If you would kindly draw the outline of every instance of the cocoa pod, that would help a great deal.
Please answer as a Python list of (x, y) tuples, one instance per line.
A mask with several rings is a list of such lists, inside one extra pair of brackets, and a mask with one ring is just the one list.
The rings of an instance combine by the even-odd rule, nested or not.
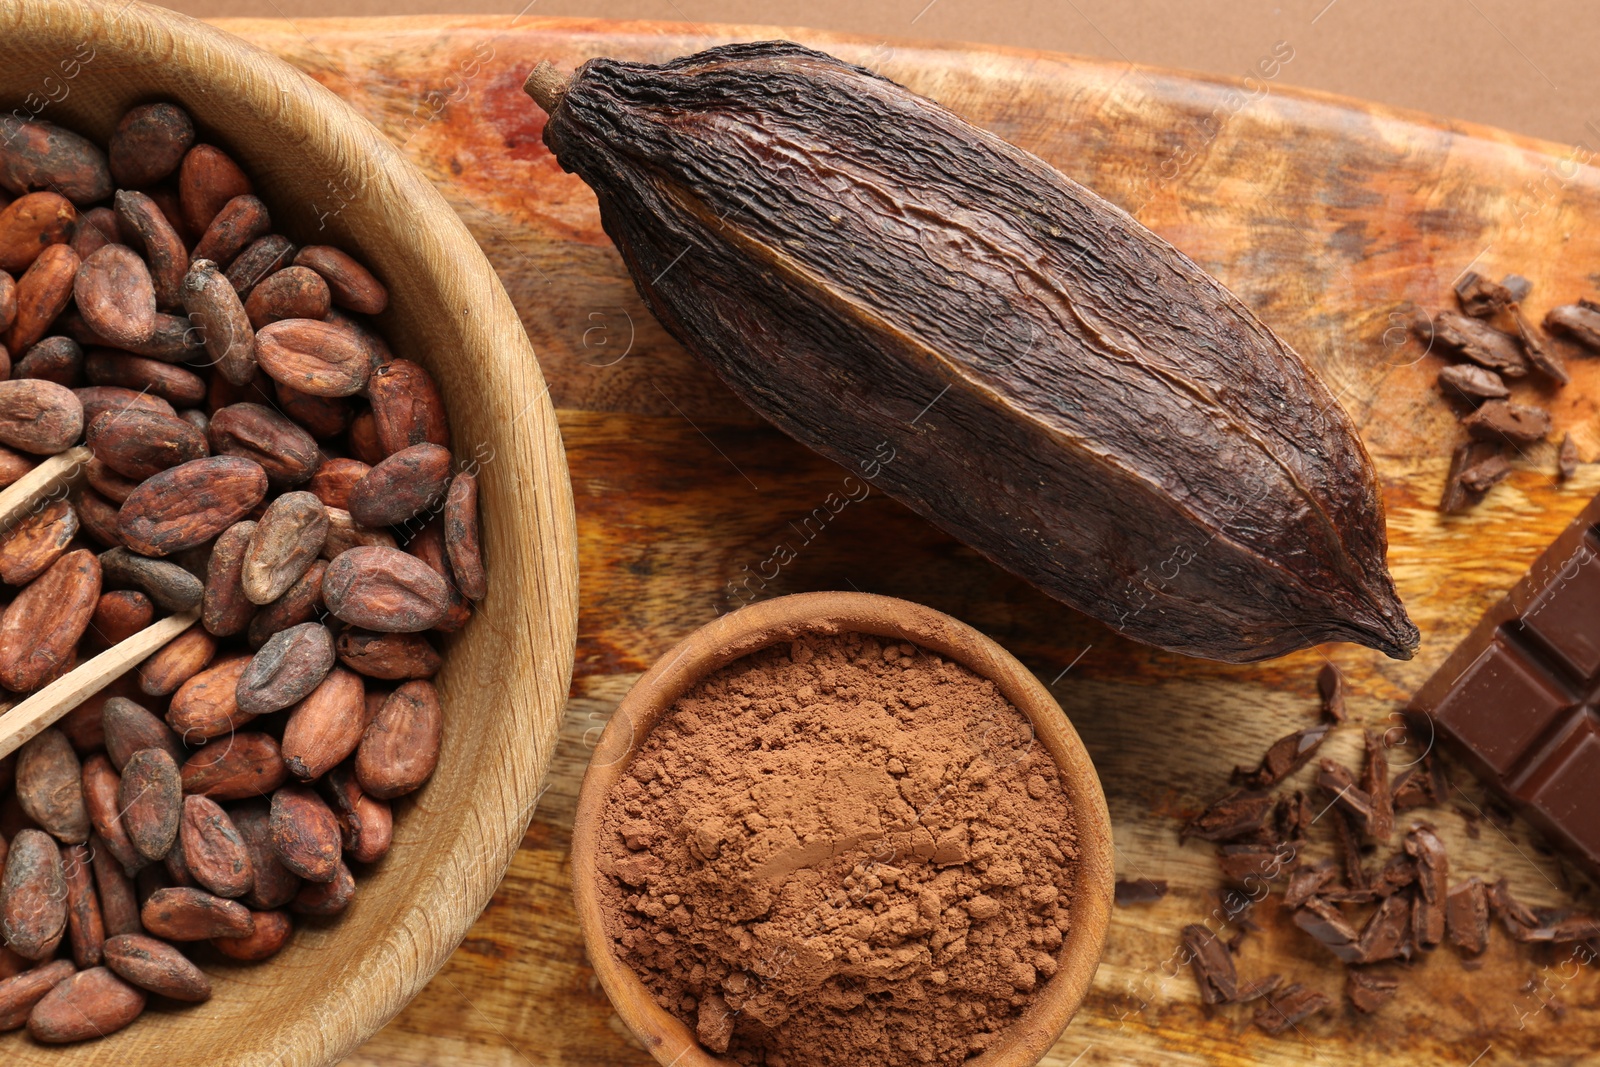
[(84, 419), (83, 406), (71, 390), (49, 381), (27, 379), (0, 381), (0, 444), (35, 455), (54, 455), (75, 444), (83, 431)]
[(217, 643), (214, 637), (200, 625), (186, 630), (144, 661), (138, 669), (140, 690), (149, 696), (168, 696), (207, 667), (217, 651)]
[(0, 446), (0, 488), (8, 487), (34, 468), (38, 461), (32, 457)]
[(191, 119), (183, 109), (170, 103), (160, 102), (133, 107), (122, 117), (110, 138), (107, 151), (110, 174), (122, 188), (142, 188), (155, 185), (175, 173), (195, 138), (195, 130)]
[(487, 593), (487, 578), (482, 556), (477, 504), (477, 482), (474, 474), (463, 472), (456, 475), (450, 485), (443, 509), (443, 530), (446, 552), (457, 587), (465, 597), (475, 601), (483, 599)]
[(442, 632), (453, 632), (460, 629), (470, 620), (472, 605), (457, 587), (446, 547), (443, 521), (435, 518), (412, 535), (407, 547), (410, 554), (423, 561), (444, 580), (448, 593), (447, 610), (433, 628)]
[(57, 985), (75, 973), (74, 965), (68, 960), (54, 960), (0, 981), (0, 1032), (15, 1031), (25, 1026), (32, 1009)]
[(0, 187), (19, 195), (42, 189), (54, 190), (80, 207), (93, 204), (110, 197), (114, 186), (105, 155), (100, 148), (83, 136), (45, 121), (22, 121), (9, 117), (4, 120), (0, 138), (6, 146), (0, 153)]
[(9, 585), (18, 586), (26, 585), (43, 573), (63, 555), (79, 528), (78, 516), (66, 499), (57, 499), (38, 506), (25, 518), (0, 536), (0, 579)]
[(143, 932), (133, 881), (106, 846), (104, 839), (91, 838), (92, 863), (105, 928), (108, 936)]
[(327, 563), (319, 561), (311, 566), (299, 580), (277, 600), (261, 608), (252, 619), (247, 630), (247, 639), (252, 648), (261, 648), (274, 634), (317, 618), (321, 610), (322, 583), (327, 569)]
[(248, 936), (253, 930), (252, 914), (242, 904), (190, 887), (172, 887), (156, 890), (145, 903), (141, 912), (141, 922), (148, 933), (166, 940), (183, 942)]
[(374, 863), (387, 854), (392, 842), (393, 830), (392, 810), (387, 802), (369, 796), (362, 790), (353, 770), (347, 764), (331, 769), (327, 777), (330, 804), (340, 824), (342, 848), (347, 859), (363, 863)]
[(350, 549), (358, 547), (376, 547), (397, 548), (397, 540), (386, 530), (374, 530), (359, 526), (347, 511), (333, 507), (328, 507), (329, 529), (322, 552), (324, 558), (331, 561)]
[(145, 262), (129, 247), (119, 244), (108, 244), (81, 261), (74, 280), (73, 293), (77, 308), (85, 323), (98, 334), (119, 347), (146, 342), (155, 333), (157, 305), (154, 283)]
[[(139, 480), (128, 477), (110, 468), (101, 457), (92, 456), (86, 465), (86, 480), (90, 488), (106, 499), (115, 503), (120, 507), (138, 486)], [(103, 418), (116, 418), (120, 413), (107, 413), (99, 417)]]
[(220, 897), (235, 898), (247, 894), (254, 887), (254, 874), (247, 846), (228, 814), (212, 799), (202, 796), (185, 797), (180, 837), (189, 872), (201, 887)]
[(348, 446), (353, 457), (359, 461), (370, 466), (380, 462), (387, 454), (378, 437), (377, 420), (371, 409), (357, 413), (352, 419), (348, 436)]
[(134, 590), (113, 590), (100, 596), (90, 622), (89, 631), (108, 647), (133, 636), (153, 622), (155, 607), (147, 594)]
[(80, 490), (72, 499), (81, 529), (95, 541), (107, 548), (122, 546), (119, 524), (119, 506), (109, 501), (100, 494), (91, 490)]
[(337, 865), (334, 877), (326, 883), (308, 882), (302, 886), (289, 907), (294, 913), (303, 915), (328, 916), (337, 914), (345, 910), (355, 895), (356, 888), (354, 878), (347, 865), (341, 862)]
[(428, 442), (395, 452), (373, 467), (351, 491), (349, 512), (358, 524), (370, 527), (399, 525), (419, 514), (430, 511), (441, 502), (451, 478), (452, 457), (448, 450)]
[(372, 467), (355, 459), (340, 458), (326, 460), (316, 469), (307, 488), (329, 507), (349, 511), (348, 503), (351, 489)]
[(254, 188), (250, 180), (231, 158), (219, 149), (205, 144), (195, 144), (184, 156), (179, 169), (178, 186), (182, 215), (189, 232), (197, 237), (205, 232), (221, 209), (235, 197), (254, 193)]
[(258, 342), (236, 291), (210, 260), (192, 260), (183, 283), (183, 304), (193, 325), (199, 328), (206, 352), (222, 377), (236, 385), (245, 385), (255, 376), (258, 356)]
[(177, 839), (182, 812), (182, 785), (178, 766), (165, 748), (149, 748), (133, 753), (123, 768), (119, 795), (123, 826), (136, 851), (147, 860), (158, 861), (165, 857)]
[(256, 525), (254, 521), (245, 520), (230, 527), (217, 538), (209, 561), (202, 607), (202, 624), (208, 632), (218, 637), (231, 636), (244, 630), (255, 612), (255, 606), (244, 593), (242, 583), (243, 560)]
[(168, 402), (177, 408), (192, 407), (203, 402), (206, 396), (206, 384), (200, 376), (186, 369), (158, 360), (103, 350), (92, 350), (85, 358), (83, 367), (86, 378), (92, 385), (121, 387), (149, 393)]
[(273, 485), (283, 487), (298, 485), (309, 479), (317, 468), (319, 453), (315, 440), (303, 429), (279, 413), (263, 405), (252, 403), (233, 403), (218, 409), (212, 416), (208, 434), (213, 452), (219, 455), (239, 456), (257, 462), (266, 472)]
[(271, 803), (270, 828), (273, 847), (281, 862), (288, 870), (307, 881), (325, 883), (336, 879), (341, 862), (341, 840), (338, 822), (326, 803), (308, 786), (290, 784), (281, 787), (273, 795)]
[[(413, 445), (431, 443), (449, 449), (450, 433), (442, 397), (431, 375), (420, 365), (407, 360), (395, 360), (375, 370), (365, 390), (371, 403), (377, 440), (385, 456)], [(366, 462), (375, 462), (357, 454)]]
[(177, 762), (186, 758), (178, 738), (159, 717), (133, 700), (118, 696), (106, 700), (101, 711), (104, 733), (106, 753), (112, 765), (120, 774), (135, 753), (148, 748), (158, 748), (167, 752)]
[[(23, 195), (0, 211), (0, 271), (16, 274), (25, 271), (45, 248), (52, 245), (70, 243), (79, 221), (77, 211), (69, 200), (55, 192), (45, 191)], [(10, 324), (0, 320), (0, 331)]]
[(62, 849), (62, 863), (67, 892), (68, 914), (68, 938), (74, 963), (81, 968), (97, 966), (102, 962), (106, 932), (94, 881), (89, 847), (83, 843)]
[(360, 547), (347, 550), (330, 563), (322, 583), (322, 596), (329, 610), (340, 619), (353, 625), (381, 632), (412, 632), (426, 629), (438, 622), (449, 608), (450, 589), (444, 580), (424, 562), (396, 549), (380, 547)]
[(209, 541), (250, 512), (264, 497), (268, 488), (266, 471), (252, 460), (226, 455), (191, 461), (161, 472), (142, 483), (122, 506), (119, 528), (126, 545), (142, 555), (159, 557)]
[(281, 786), (289, 777), (278, 743), (269, 735), (258, 733), (240, 733), (202, 748), (189, 757), (182, 770), (183, 788), (186, 793), (209, 796), (219, 801), (228, 801), (268, 795)]
[(246, 312), (254, 329), (258, 331), (271, 323), (287, 319), (323, 320), (332, 304), (328, 284), (315, 272), (305, 267), (291, 266), (266, 277), (254, 287), (245, 303)]
[[(104, 551), (99, 558), (107, 583), (120, 586), (133, 585), (147, 593), (158, 606), (170, 611), (186, 611), (200, 604), (203, 594), (203, 583), (178, 564), (144, 557), (119, 547)], [(119, 519), (119, 534), (125, 535)]]
[(288, 915), (280, 911), (259, 911), (252, 914), (255, 928), (252, 934), (242, 938), (214, 940), (211, 944), (222, 955), (239, 962), (260, 962), (277, 954), (287, 943), (293, 931), (292, 921)]
[(142, 482), (166, 470), (209, 456), (209, 448), (205, 436), (186, 421), (177, 417), (130, 409), (102, 414), (89, 423), (86, 440), (94, 455), (113, 471), (137, 482)]
[(210, 260), (224, 269), (251, 243), (267, 235), (271, 229), (270, 216), (264, 203), (257, 197), (247, 194), (235, 197), (223, 205), (197, 243), (192, 253), (192, 258)]
[(81, 384), (84, 355), (78, 343), (66, 336), (51, 336), (43, 339), (27, 349), (13, 368), (13, 377), (19, 379), (37, 378), (72, 389)]
[[(788, 42), (728, 45), (656, 66), (597, 58), (559, 89), (547, 69), (530, 83), (550, 111), (542, 136), (559, 163), (591, 185), (640, 294), (672, 332), (777, 426), (838, 463), (881, 467), (872, 484), (1052, 596), (1100, 618), (1126, 636), (1191, 655), (1233, 661), (1259, 660), (1330, 640), (1350, 640), (1408, 659), (1419, 640), (1385, 569), (1384, 511), (1375, 472), (1348, 416), (1304, 362), (1215, 279), (1128, 215), (1035, 157), (874, 73)], [(920, 430), (871, 462), (885, 426), (908, 426), (927, 416)], [(1173, 567), (1181, 545), (1197, 550)]]
[(35, 1006), (28, 1019), (28, 1030), (34, 1040), (48, 1044), (65, 1044), (105, 1037), (131, 1024), (143, 1011), (146, 1001), (144, 994), (118, 977), (106, 967), (97, 967), (71, 975), (59, 983)]
[(228, 269), (225, 275), (243, 299), (252, 293), (255, 286), (266, 278), (290, 265), (298, 248), (282, 235), (270, 234), (252, 243), (243, 250)]
[(352, 669), (368, 677), (389, 680), (430, 679), (440, 668), (443, 659), (425, 636), (419, 633), (378, 633), (357, 629), (346, 629), (338, 636), (335, 649), (338, 659)]
[(213, 989), (206, 975), (173, 946), (153, 938), (137, 934), (124, 934), (109, 939), (104, 946), (105, 965), (128, 983), (145, 991), (187, 1003), (202, 1003), (210, 998)]
[(331, 246), (316, 245), (303, 247), (295, 258), (295, 265), (313, 270), (325, 280), (335, 302), (341, 307), (358, 314), (377, 315), (386, 309), (388, 302), (388, 291), (366, 268), (342, 250)]
[(183, 307), (183, 281), (189, 270), (190, 258), (187, 248), (174, 223), (155, 201), (144, 193), (122, 190), (115, 197), (115, 210), (124, 236), (128, 243), (144, 254), (159, 310), (170, 311)]
[(22, 829), (11, 840), (0, 881), (0, 939), (14, 952), (30, 960), (46, 960), (53, 954), (67, 931), (67, 891), (59, 848), (54, 840), (42, 830)]
[(82, 789), (85, 805), (97, 838), (97, 847), (105, 849), (125, 870), (134, 870), (143, 865), (143, 859), (133, 846), (122, 825), (120, 802), (120, 776), (105, 753), (95, 753), (84, 761), (82, 772)]
[[(284, 729), (282, 751), (291, 774), (304, 782), (319, 778), (352, 754), (362, 741), (364, 730), (364, 686), (358, 674), (336, 667), (306, 696), (292, 710)], [(331, 640), (326, 651), (332, 661)]]
[(389, 696), (364, 734), (356, 755), (355, 772), (364, 791), (376, 798), (386, 800), (414, 791), (431, 776), (439, 760), (442, 730), (442, 712), (436, 689), (430, 681), (417, 680), (404, 683)]
[(105, 246), (118, 242), (120, 234), (116, 213), (108, 207), (96, 207), (82, 214), (70, 243), (81, 261)]
[(174, 417), (177, 413), (170, 403), (158, 396), (118, 386), (90, 386), (72, 390), (83, 411), (83, 424), (87, 426), (101, 416), (109, 413), (116, 414), (134, 410)]
[(90, 820), (83, 792), (81, 764), (69, 740), (59, 729), (52, 727), (43, 730), (19, 749), (15, 773), (15, 789), (23, 811), (43, 829), (66, 844), (80, 844), (89, 840)]
[(337, 325), (315, 319), (283, 319), (264, 326), (256, 336), (256, 357), (263, 371), (274, 380), (310, 395), (328, 397), (344, 397), (360, 393), (374, 372), (368, 350), (354, 333)]
[(254, 911), (270, 910), (285, 906), (293, 899), (302, 884), (300, 878), (283, 866), (272, 843), (270, 824), (270, 806), (265, 802), (257, 800), (236, 805), (229, 813), (247, 848), (254, 874), (253, 886), (241, 900)]
[(85, 549), (66, 553), (17, 595), (0, 618), (0, 684), (15, 692), (32, 692), (70, 669), (77, 643), (88, 625), (101, 591), (101, 568), (94, 555)]
[(261, 516), (247, 546), (241, 568), (241, 586), (247, 598), (254, 604), (265, 605), (281, 597), (316, 560), (324, 545), (329, 527), (328, 508), (310, 492), (289, 492), (272, 501)]
[[(323, 683), (334, 663), (333, 639), (325, 626), (315, 622), (307, 622), (276, 633), (266, 641), (251, 660), (238, 681), (236, 699), (240, 709), (253, 714), (264, 714), (283, 709), (306, 698)], [(290, 751), (289, 732), (293, 724), (292, 718), (284, 736), (284, 754), (292, 772), (297, 773), (295, 759)]]
[(69, 245), (55, 244), (44, 248), (16, 283), (16, 312), (10, 329), (3, 339), (7, 349), (14, 352), (23, 351), (43, 337), (52, 323), (73, 298), (73, 288), (80, 262), (76, 254)]
[(252, 660), (247, 655), (228, 655), (184, 683), (172, 697), (166, 717), (167, 724), (189, 745), (233, 732), (256, 717), (256, 713), (245, 711), (239, 707), (235, 696), (240, 681)]

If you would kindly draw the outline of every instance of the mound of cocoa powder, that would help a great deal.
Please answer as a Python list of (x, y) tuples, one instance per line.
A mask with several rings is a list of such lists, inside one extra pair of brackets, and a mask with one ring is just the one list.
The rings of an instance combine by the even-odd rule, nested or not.
[(741, 1063), (773, 1066), (958, 1064), (993, 1045), (1055, 972), (1066, 925), (1076, 859), (1075, 822), (1054, 764), (1021, 715), (988, 679), (912, 645), (848, 634), (805, 638), (746, 657), (695, 685), (644, 742), (605, 808), (597, 874), (607, 931), (618, 954), (662, 1004), (696, 1031), (703, 1046)]

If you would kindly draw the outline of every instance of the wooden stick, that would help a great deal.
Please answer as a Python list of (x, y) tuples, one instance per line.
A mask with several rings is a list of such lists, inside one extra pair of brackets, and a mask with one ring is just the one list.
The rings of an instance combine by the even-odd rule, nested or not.
[(199, 609), (192, 609), (160, 620), (94, 657), (0, 714), (0, 758), (4, 758), (22, 745), (186, 630), (199, 618)]
[(0, 531), (7, 531), (23, 518), (25, 513), (42, 499), (77, 481), (83, 474), (93, 454), (88, 447), (79, 445), (68, 449), (45, 460), (0, 493)]

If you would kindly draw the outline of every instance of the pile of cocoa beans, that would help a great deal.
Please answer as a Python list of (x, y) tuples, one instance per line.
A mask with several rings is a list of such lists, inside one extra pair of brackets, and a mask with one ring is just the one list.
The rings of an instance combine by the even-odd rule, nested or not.
[(0, 1031), (27, 1028), (35, 1040), (56, 1044), (103, 1036), (132, 1023), (152, 996), (171, 1002), (204, 1002), (212, 991), (200, 961), (265, 961), (284, 946), (298, 921), (323, 921), (350, 906), (357, 868), (381, 861), (392, 839), (392, 802), (424, 784), (439, 758), (442, 709), (432, 681), (442, 657), (427, 633), (459, 630), (488, 589), (479, 543), (475, 470), (455, 463), (439, 388), (422, 365), (395, 357), (369, 320), (388, 306), (387, 288), (355, 258), (329, 245), (299, 246), (277, 232), (248, 175), (221, 149), (199, 141), (190, 115), (170, 103), (149, 103), (124, 115), (106, 149), (50, 122), (0, 121), (0, 487), (80, 442), (91, 450), (78, 489), (50, 496), (0, 532), (0, 686), (17, 695), (34, 691), (169, 613), (197, 611), (200, 621), (0, 764)]

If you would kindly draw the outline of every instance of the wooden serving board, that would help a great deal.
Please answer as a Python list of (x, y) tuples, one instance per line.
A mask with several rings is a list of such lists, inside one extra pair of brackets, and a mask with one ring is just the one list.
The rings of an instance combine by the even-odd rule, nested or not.
[[(1338, 1007), (1278, 1039), (1257, 1032), (1239, 1008), (1204, 1014), (1188, 972), (1175, 964), (1180, 927), (1214, 914), (1218, 876), (1211, 845), (1177, 843), (1178, 824), (1223, 790), (1235, 762), (1253, 762), (1269, 742), (1314, 720), (1316, 671), (1329, 659), (1348, 672), (1354, 718), (1379, 728), (1600, 485), (1600, 466), (1558, 486), (1551, 445), (1529, 449), (1511, 479), (1470, 515), (1444, 519), (1434, 509), (1458, 426), (1431, 384), (1440, 360), (1404, 334), (1413, 306), (1438, 306), (1468, 265), (1494, 277), (1513, 270), (1533, 279), (1532, 317), (1554, 304), (1600, 293), (1600, 174), (1559, 146), (1455, 122), (1290, 89), (1026, 52), (848, 39), (800, 30), (502, 18), (223, 23), (308, 71), (374, 121), (434, 180), (480, 240), (521, 311), (560, 410), (578, 508), (583, 598), (576, 674), (562, 749), (522, 851), (492, 905), (435, 982), (351, 1063), (619, 1065), (649, 1062), (617, 1022), (583, 958), (568, 889), (568, 828), (589, 745), (630, 683), (673, 642), (748, 596), (850, 588), (907, 597), (952, 613), (994, 636), (1048, 682), (1095, 757), (1111, 807), (1120, 875), (1167, 879), (1173, 892), (1157, 905), (1117, 909), (1094, 991), (1047, 1063), (1579, 1063), (1600, 1040), (1600, 984), (1590, 967), (1512, 947), (1500, 933), (1476, 968), (1445, 947), (1404, 969), (1399, 999), (1372, 1018), (1344, 1006), (1341, 971), (1319, 946), (1263, 908), (1238, 962), (1246, 977), (1277, 970), (1326, 992)], [(1316, 366), (1359, 424), (1385, 486), (1394, 577), (1425, 639), (1417, 659), (1400, 664), (1353, 646), (1329, 646), (1257, 666), (1218, 666), (1141, 648), (1031, 590), (879, 494), (828, 509), (846, 474), (768, 427), (665, 335), (644, 309), (600, 226), (591, 192), (557, 167), (541, 143), (542, 114), (519, 88), (538, 59), (569, 67), (598, 54), (657, 61), (727, 40), (790, 36), (874, 68), (1031, 150), (1129, 210), (1223, 280)], [(1571, 878), (1519, 821), (1506, 831), (1445, 808), (1431, 816), (1451, 849), (1454, 877), (1504, 874), (1529, 902), (1558, 905)], [(1571, 386), (1540, 398), (1589, 462), (1600, 456), (1600, 360), (1575, 357)], [(1331, 754), (1350, 757), (1361, 737), (1353, 724), (1328, 743)], [(1482, 789), (1458, 772), (1457, 806), (1483, 805)], [(795, 557), (780, 569), (772, 559), (785, 544)]]

